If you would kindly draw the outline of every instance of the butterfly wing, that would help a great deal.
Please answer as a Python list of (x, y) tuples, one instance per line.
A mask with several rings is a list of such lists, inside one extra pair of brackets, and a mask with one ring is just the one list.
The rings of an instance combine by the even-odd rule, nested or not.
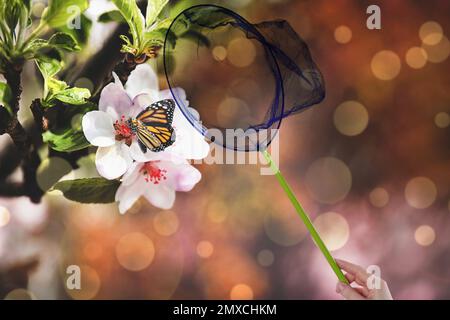
[(174, 131), (172, 125), (174, 111), (175, 105), (173, 100), (168, 99), (157, 102), (149, 106), (136, 117), (137, 123), (137, 130), (136, 130), (140, 148), (145, 153), (149, 149), (154, 152), (162, 151), (169, 146), (173, 144), (174, 140)]
[(141, 112), (136, 118), (138, 120), (146, 125), (162, 125), (171, 126), (173, 121), (175, 105), (174, 101), (170, 99), (165, 99), (167, 100), (162, 100), (155, 103), (151, 105)]

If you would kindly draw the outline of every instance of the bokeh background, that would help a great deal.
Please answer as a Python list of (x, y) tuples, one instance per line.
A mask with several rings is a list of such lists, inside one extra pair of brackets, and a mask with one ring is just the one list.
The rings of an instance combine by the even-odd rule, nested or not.
[[(252, 22), (285, 18), (306, 41), (326, 81), (327, 97), (320, 105), (283, 121), (280, 138), (280, 167), (298, 195), (334, 256), (365, 266), (378, 265), (395, 299), (450, 299), (450, 72), (450, 25), (448, 1), (264, 0), (214, 1), (235, 10)], [(57, 193), (48, 194), (41, 205), (33, 205), (25, 198), (0, 200), (0, 298), (75, 299), (341, 299), (335, 292), (336, 277), (314, 244), (273, 176), (261, 176), (258, 165), (203, 165), (198, 166), (204, 177), (192, 192), (177, 195), (176, 205), (169, 211), (157, 210), (142, 199), (124, 216), (120, 216), (115, 205), (81, 205), (66, 200)], [(242, 68), (252, 64), (252, 56), (240, 46), (231, 44), (211, 49), (214, 57)], [(115, 28), (112, 24), (94, 24), (87, 56), (101, 48), (103, 39)], [(372, 4), (380, 5), (382, 12), (382, 30), (367, 30), (366, 25), (366, 8)], [(82, 290), (65, 289), (68, 265), (80, 265), (82, 272)], [(39, 94), (39, 83), (31, 67), (25, 82), (24, 106)], [(88, 14), (94, 17), (113, 7), (106, 0), (92, 0)], [(91, 157), (84, 159), (84, 171), (71, 173), (71, 177), (95, 172)], [(175, 10), (201, 1), (171, 1)], [(35, 15), (39, 16), (39, 1), (34, 1)], [(222, 95), (229, 99), (230, 93), (224, 85)], [(151, 62), (161, 71), (162, 60)], [(6, 144), (9, 137), (1, 137), (1, 143)], [(165, 86), (165, 78), (161, 72), (161, 85)]]

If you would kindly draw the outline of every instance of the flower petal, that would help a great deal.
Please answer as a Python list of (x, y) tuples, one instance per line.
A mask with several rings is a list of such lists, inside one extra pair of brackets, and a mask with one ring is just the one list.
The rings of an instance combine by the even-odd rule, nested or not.
[(173, 88), (172, 91), (169, 89), (163, 90), (159, 92), (159, 98), (160, 100), (167, 99), (174, 99), (174, 95), (175, 95), (177, 99), (175, 100), (182, 101), (186, 107), (187, 105), (188, 107), (189, 103), (187, 100), (187, 96), (185, 90), (179, 87), (175, 88)]
[(148, 93), (141, 93), (134, 97), (133, 102), (133, 113), (129, 115), (133, 116), (131, 117), (136, 117), (140, 111), (144, 110), (145, 108), (149, 106), (153, 103), (158, 101), (159, 100), (157, 92), (155, 92), (150, 94)]
[(109, 113), (113, 118), (115, 120), (119, 119), (123, 115), (128, 116), (131, 110), (130, 109), (132, 105), (132, 101), (120, 83), (118, 85), (117, 78), (115, 83), (110, 83), (102, 90), (99, 102), (99, 110)]
[(169, 187), (161, 184), (157, 185), (151, 184), (149, 183), (147, 188), (145, 189), (144, 196), (153, 206), (166, 210), (172, 208), (175, 201), (175, 191)]
[(92, 145), (102, 147), (107, 147), (115, 144), (115, 137), (112, 117), (108, 113), (101, 111), (92, 111), (87, 113), (83, 116), (82, 123), (83, 132), (86, 138)]
[(141, 175), (140, 171), (143, 165), (143, 163), (139, 162), (133, 162), (132, 164), (122, 178), (122, 185), (130, 185), (136, 182), (136, 181)]
[[(177, 106), (174, 113), (173, 127), (175, 128), (176, 139), (173, 145), (165, 150), (166, 151), (187, 159), (203, 159), (209, 154), (209, 145), (205, 140), (202, 134), (193, 126), (182, 112), (178, 106)], [(177, 100), (181, 100), (184, 105), (188, 107), (189, 103), (187, 100), (185, 90), (181, 88), (173, 88), (173, 93), (169, 90), (164, 90), (160, 92), (160, 99), (173, 99), (173, 95), (177, 96)], [(194, 108), (188, 108), (190, 113), (196, 121), (200, 121), (199, 113)]]
[[(153, 152), (149, 150), (144, 154), (140, 148), (137, 140), (133, 140), (132, 144), (130, 147), (130, 155), (135, 161), (143, 163), (144, 162), (155, 161), (159, 161), (163, 160), (166, 161), (170, 161), (174, 163), (187, 163), (186, 159), (174, 153), (169, 152), (165, 151), (161, 152)], [(169, 151), (169, 148), (165, 149)]]
[[(173, 89), (172, 88), (173, 94), (172, 93), (170, 89), (163, 90), (159, 92), (159, 99), (161, 100), (166, 99), (170, 99), (174, 100), (174, 99), (173, 95), (174, 95), (176, 96), (178, 101), (183, 101), (181, 102), (185, 105), (183, 106), (189, 106), (189, 101), (187, 100), (187, 96), (185, 90), (181, 88), (178, 87)], [(195, 120), (200, 121), (200, 116), (199, 112), (195, 109), (190, 107), (186, 107)], [(181, 111), (180, 113), (183, 115)]]
[(115, 196), (115, 200), (119, 202), (119, 212), (122, 214), (126, 213), (142, 195), (144, 190), (142, 182), (137, 181), (133, 184), (129, 185), (121, 184), (118, 189)]
[(179, 109), (176, 109), (174, 115), (174, 121), (173, 125), (176, 133), (175, 141), (173, 145), (166, 149), (166, 151), (177, 155), (186, 159), (203, 159), (208, 155), (209, 151), (209, 144), (205, 140), (202, 134), (196, 130), (192, 124), (186, 119)]
[(186, 163), (182, 164), (178, 164), (170, 162), (164, 161), (159, 163), (158, 162), (158, 167), (167, 171), (166, 175), (168, 179), (163, 183), (176, 191), (187, 192), (192, 190), (197, 183), (201, 180), (201, 172), (191, 165)]
[[(142, 64), (137, 66), (135, 70), (130, 75), (125, 86), (127, 92), (130, 97), (135, 97), (142, 93), (149, 93), (150, 95), (154, 95), (158, 93), (159, 89), (158, 78), (156, 74), (150, 65), (146, 64)], [(155, 96), (155, 100), (159, 97)]]
[(101, 147), (97, 150), (96, 157), (96, 164), (97, 170), (101, 176), (111, 180), (118, 178), (123, 175), (132, 164), (133, 161), (129, 153), (129, 149), (124, 143), (120, 142), (116, 142), (115, 144), (109, 147)]

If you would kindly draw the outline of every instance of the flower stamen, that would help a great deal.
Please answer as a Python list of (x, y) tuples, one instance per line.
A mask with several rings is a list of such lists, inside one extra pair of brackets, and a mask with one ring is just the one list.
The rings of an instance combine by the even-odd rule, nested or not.
[(150, 161), (145, 163), (144, 163), (143, 167), (139, 171), (143, 173), (146, 182), (151, 182), (156, 185), (160, 183), (162, 179), (163, 180), (167, 180), (167, 170), (163, 169), (160, 169), (157, 165), (158, 161)]
[(130, 146), (132, 142), (132, 139), (134, 135), (134, 133), (130, 125), (128, 120), (126, 120), (124, 115), (122, 115), (120, 119), (121, 120), (116, 120), (114, 124), (115, 134), (115, 138), (118, 142), (119, 141), (125, 140), (126, 145)]

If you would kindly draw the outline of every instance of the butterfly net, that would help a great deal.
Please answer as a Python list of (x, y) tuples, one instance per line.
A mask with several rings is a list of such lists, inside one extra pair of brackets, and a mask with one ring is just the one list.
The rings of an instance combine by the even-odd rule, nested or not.
[[(264, 150), (274, 138), (283, 118), (302, 111), (324, 99), (325, 91), (322, 75), (313, 60), (305, 43), (286, 21), (281, 20), (252, 24), (236, 13), (228, 9), (213, 5), (200, 5), (187, 9), (177, 16), (167, 32), (164, 50), (164, 65), (167, 79), (172, 95), (180, 109), (193, 126), (210, 140), (227, 148), (240, 151)], [(184, 88), (186, 97), (182, 91), (176, 88)]]

